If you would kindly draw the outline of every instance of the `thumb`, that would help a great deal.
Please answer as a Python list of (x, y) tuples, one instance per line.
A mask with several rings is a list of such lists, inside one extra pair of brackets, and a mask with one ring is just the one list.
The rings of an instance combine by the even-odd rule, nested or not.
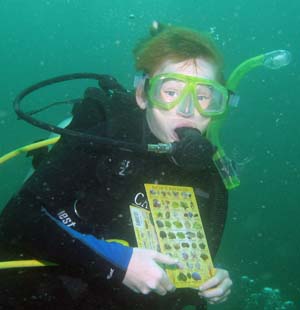
[(152, 258), (158, 263), (169, 265), (177, 265), (177, 266), (179, 265), (179, 261), (178, 260), (171, 257), (172, 256), (167, 255), (157, 252), (155, 256)]

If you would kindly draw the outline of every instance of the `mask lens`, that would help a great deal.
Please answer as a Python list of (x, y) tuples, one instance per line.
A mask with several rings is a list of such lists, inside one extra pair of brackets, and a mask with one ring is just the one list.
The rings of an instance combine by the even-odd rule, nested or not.
[(154, 86), (153, 84), (153, 96), (155, 100), (162, 104), (166, 104), (167, 105), (171, 103), (173, 103), (181, 96), (182, 92), (186, 85), (187, 84), (183, 81), (177, 80), (178, 79), (166, 78), (162, 78), (158, 80), (157, 80), (155, 84)]
[(223, 112), (226, 106), (226, 99), (221, 91), (214, 87), (209, 85), (200, 84), (196, 84), (196, 95), (200, 109), (201, 110), (206, 113), (214, 113)]

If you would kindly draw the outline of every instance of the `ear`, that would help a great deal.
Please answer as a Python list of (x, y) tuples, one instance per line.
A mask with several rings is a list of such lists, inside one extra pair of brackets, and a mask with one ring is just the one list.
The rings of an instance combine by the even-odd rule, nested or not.
[(137, 105), (142, 109), (146, 109), (147, 105), (147, 101), (145, 92), (144, 91), (144, 86), (145, 80), (139, 82), (136, 88), (136, 93), (135, 91)]

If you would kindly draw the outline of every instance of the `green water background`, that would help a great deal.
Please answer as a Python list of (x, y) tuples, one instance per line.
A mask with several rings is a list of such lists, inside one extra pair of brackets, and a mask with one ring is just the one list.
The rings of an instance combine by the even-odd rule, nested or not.
[[(283, 300), (293, 300), (300, 309), (300, 273), (299, 269), (300, 253), (300, 203), (299, 124), (300, 40), (300, 1), (268, 0), (264, 1), (170, 0), (161, 1), (121, 0), (102, 1), (98, 0), (0, 0), (0, 155), (49, 134), (17, 120), (12, 108), (12, 100), (23, 88), (41, 80), (62, 74), (77, 72), (91, 72), (112, 74), (127, 87), (131, 88), (134, 72), (131, 50), (137, 40), (145, 35), (150, 24), (154, 20), (187, 26), (200, 30), (211, 32), (224, 55), (226, 76), (241, 62), (250, 57), (276, 49), (289, 49), (294, 59), (288, 67), (275, 71), (260, 68), (248, 75), (242, 82), (239, 88), (241, 99), (239, 108), (231, 112), (223, 131), (224, 148), (238, 163), (242, 185), (231, 193), (229, 214), (223, 242), (216, 261), (217, 266), (230, 270), (234, 283), (230, 300), (214, 309), (245, 309), (245, 301), (253, 291), (257, 291), (266, 286), (280, 289)], [(22, 155), (0, 167), (0, 209), (21, 184), (30, 167), (30, 160)], [(241, 278), (244, 274), (255, 280), (250, 293), (242, 286)], [(49, 112), (48, 116), (56, 122), (61, 119), (59, 113)]]

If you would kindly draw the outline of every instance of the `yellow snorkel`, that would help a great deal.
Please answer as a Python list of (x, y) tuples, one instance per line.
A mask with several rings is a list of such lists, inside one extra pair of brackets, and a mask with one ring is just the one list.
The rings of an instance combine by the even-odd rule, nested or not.
[[(250, 71), (257, 67), (264, 66), (270, 69), (278, 69), (289, 64), (291, 60), (290, 52), (285, 50), (277, 50), (254, 57), (247, 60), (240, 64), (230, 75), (226, 84), (227, 89), (233, 94), (235, 93), (242, 78)], [(230, 190), (239, 186), (240, 182), (232, 162), (226, 155), (224, 150), (221, 144), (219, 135), (221, 126), (226, 117), (227, 113), (218, 118), (212, 119), (207, 131), (207, 137), (217, 148), (217, 152), (213, 155), (213, 160), (223, 180), (226, 189)], [(236, 105), (236, 99), (234, 94), (229, 101), (229, 106), (233, 98), (234, 100), (233, 105)]]

